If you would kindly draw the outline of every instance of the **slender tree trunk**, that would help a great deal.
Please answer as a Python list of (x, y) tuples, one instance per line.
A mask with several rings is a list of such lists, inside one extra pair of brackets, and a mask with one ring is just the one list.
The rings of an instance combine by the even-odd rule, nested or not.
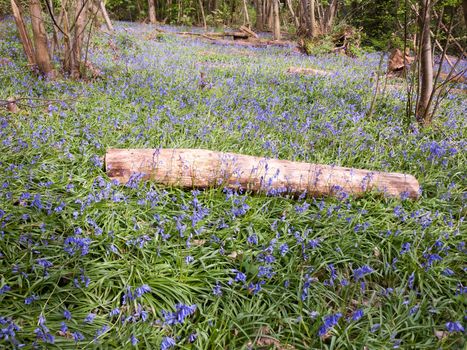
[(83, 39), (85, 34), (86, 18), (86, 14), (87, 10), (86, 7), (87, 3), (86, 0), (77, 0), (76, 5), (76, 20), (73, 47), (72, 51), (73, 53), (73, 64), (71, 68), (71, 77), (77, 79), (81, 77), (81, 57), (82, 53)]
[(300, 25), (298, 17), (297, 17), (293, 8), (292, 1), (290, 0), (286, 0), (287, 6), (290, 12), (292, 17), (293, 17), (296, 28), (298, 30)]
[(43, 74), (50, 78), (55, 78), (55, 72), (52, 65), (48, 49), (48, 42), (44, 24), (43, 22), (41, 5), (39, 0), (30, 0), (30, 5), (31, 21), (34, 40), (35, 48), (35, 60), (37, 64), (39, 71)]
[(100, 9), (105, 21), (107, 28), (109, 31), (113, 31), (113, 27), (112, 23), (110, 19), (103, 0), (99, 0), (99, 5)]
[(256, 28), (258, 31), (262, 31), (264, 30), (263, 9), (263, 1), (265, 0), (255, 0), (256, 18)]
[(307, 0), (300, 0), (300, 21), (301, 25), (300, 30), (300, 34), (304, 34), (308, 32), (308, 28), (310, 28), (309, 19), (309, 18), (307, 15)]
[(267, 25), (269, 29), (273, 29), (274, 27), (274, 2), (277, 0), (268, 0), (266, 1), (267, 5), (267, 16), (268, 22), (267, 20)]
[(273, 2), (273, 34), (274, 40), (281, 40), (280, 23), (279, 4), (279, 0), (272, 0)]
[(315, 0), (309, 0), (309, 9), (310, 25), (310, 29), (309, 33), (312, 38), (316, 37), (316, 28), (315, 9)]
[(36, 64), (35, 60), (33, 47), (25, 25), (21, 5), (14, 0), (11, 0), (11, 4), (12, 10), (23, 48), (29, 64), (32, 65)]
[(148, 9), (150, 22), (151, 24), (155, 24), (156, 22), (156, 18), (155, 7), (154, 0), (148, 0)]
[(207, 26), (206, 19), (205, 15), (203, 1), (201, 0), (197, 0), (199, 1), (199, 5), (202, 17), (203, 24), (204, 30), (207, 30)]
[(249, 16), (248, 11), (247, 4), (247, 0), (243, 0), (243, 4), (244, 18), (244, 25), (248, 27), (249, 28), (251, 28)]
[(338, 0), (332, 0), (325, 12), (322, 25), (324, 35), (330, 32), (331, 31), (336, 13), (337, 12)]
[(463, 0), (462, 6), (463, 6), (464, 22), (464, 23), (467, 28), (467, 0)]
[(416, 117), (418, 122), (425, 125), (429, 125), (431, 121), (430, 98), (433, 92), (433, 67), (432, 54), (430, 29), (431, 11), (431, 0), (420, 0), (421, 8), (420, 17), (419, 19), (420, 25), (420, 94), (416, 110)]

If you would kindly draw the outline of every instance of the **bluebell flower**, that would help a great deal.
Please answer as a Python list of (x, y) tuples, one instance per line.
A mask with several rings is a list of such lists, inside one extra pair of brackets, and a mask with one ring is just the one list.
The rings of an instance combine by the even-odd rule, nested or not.
[(66, 308), (63, 312), (63, 315), (66, 320), (71, 320), (72, 316), (70, 311), (67, 309)]
[(68, 331), (68, 327), (65, 322), (61, 322), (61, 325), (60, 330), (62, 333), (66, 333)]
[(85, 339), (85, 338), (82, 333), (81, 333), (78, 331), (74, 332), (71, 333), (71, 334), (73, 338), (73, 339), (76, 343)]
[(247, 243), (249, 244), (256, 245), (258, 244), (258, 238), (256, 234), (252, 234), (254, 235), (250, 235), (247, 239)]
[(375, 324), (371, 327), (370, 332), (371, 332), (373, 333), (377, 331), (381, 326), (380, 324)]
[(93, 313), (89, 313), (84, 319), (84, 322), (90, 324), (92, 324), (94, 320), (97, 315)]
[(442, 274), (446, 276), (450, 276), (454, 275), (454, 271), (448, 268), (445, 268), (442, 272)]
[(175, 340), (173, 338), (169, 337), (164, 337), (161, 343), (161, 345), (160, 349), (163, 350), (167, 350), (174, 347), (176, 344)]
[(364, 315), (364, 313), (362, 309), (356, 309), (348, 319), (349, 323), (351, 321), (357, 321), (361, 319)]
[(0, 295), (2, 295), (11, 290), (11, 287), (9, 285), (5, 285), (1, 287), (0, 290)]
[(218, 281), (214, 287), (213, 287), (212, 291), (213, 295), (217, 296), (221, 296), (222, 294), (221, 286)]
[(198, 336), (197, 333), (191, 333), (188, 338), (188, 340), (191, 344), (192, 343), (196, 340)]
[(446, 328), (449, 333), (458, 332), (464, 332), (465, 330), (462, 324), (458, 321), (451, 321), (446, 323)]
[(243, 273), (237, 270), (233, 270), (234, 273), (236, 273), (235, 279), (234, 277), (235, 282), (245, 282), (246, 280), (246, 275)]
[(48, 271), (46, 270), (54, 265), (49, 261), (45, 259), (37, 259), (36, 261), (37, 265), (41, 266), (43, 267), (45, 271)]
[(279, 251), (281, 255), (281, 256), (285, 256), (287, 253), (289, 249), (288, 245), (285, 243), (283, 244), (279, 247)]
[(191, 264), (194, 260), (193, 256), (186, 256), (185, 259), (185, 263), (187, 264)]
[(140, 297), (144, 294), (146, 293), (150, 293), (151, 291), (151, 287), (146, 284), (145, 284), (141, 286), (136, 288), (135, 291), (135, 295), (133, 295), (137, 298)]
[(39, 300), (39, 297), (35, 294), (30, 295), (32, 296), (26, 297), (24, 302), (26, 305), (30, 305), (31, 304), (35, 301)]
[(117, 307), (115, 308), (114, 309), (110, 311), (109, 316), (109, 317), (113, 317), (119, 315), (120, 311), (121, 310)]
[(406, 243), (403, 243), (402, 248), (400, 252), (401, 256), (402, 255), (406, 253), (410, 250), (411, 246), (412, 245), (408, 242), (404, 242)]
[(175, 312), (168, 312), (162, 309), (162, 313), (164, 317), (164, 323), (168, 325), (181, 324), (184, 322), (185, 318), (193, 314), (196, 310), (196, 305), (193, 305), (189, 306), (181, 303), (176, 305), (175, 304), (176, 310)]
[(130, 338), (130, 343), (131, 341), (132, 346), (136, 346), (139, 341), (136, 337), (132, 334)]
[(371, 273), (374, 272), (374, 269), (373, 269), (367, 265), (364, 265), (364, 266), (355, 270), (354, 271), (354, 279), (357, 280), (358, 280)]
[(331, 328), (338, 324), (339, 319), (342, 317), (342, 313), (335, 313), (337, 314), (332, 314), (324, 317), (323, 324), (319, 329), (318, 334), (321, 337), (325, 335)]

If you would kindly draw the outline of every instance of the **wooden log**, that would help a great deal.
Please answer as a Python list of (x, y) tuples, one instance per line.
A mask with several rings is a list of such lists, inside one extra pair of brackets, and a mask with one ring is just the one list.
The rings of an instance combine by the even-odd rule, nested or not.
[(242, 25), (243, 26), (240, 26), (239, 30), (243, 32), (249, 36), (257, 39), (260, 37), (257, 34), (247, 27)]
[(309, 75), (324, 76), (329, 76), (333, 73), (332, 72), (316, 69), (310, 68), (290, 67), (289, 67), (287, 71), (288, 73), (293, 74)]
[(361, 195), (366, 192), (374, 190), (390, 196), (407, 196), (411, 198), (418, 198), (420, 187), (418, 182), (412, 175), (397, 173), (391, 173), (290, 161), (286, 160), (270, 159), (239, 154), (218, 152), (201, 149), (108, 149), (105, 156), (105, 165), (108, 176), (122, 183), (126, 183), (141, 179), (150, 180), (165, 185), (186, 188), (198, 188), (221, 187), (271, 194), (289, 193), (294, 194), (300, 194), (305, 192), (309, 195), (320, 196)]

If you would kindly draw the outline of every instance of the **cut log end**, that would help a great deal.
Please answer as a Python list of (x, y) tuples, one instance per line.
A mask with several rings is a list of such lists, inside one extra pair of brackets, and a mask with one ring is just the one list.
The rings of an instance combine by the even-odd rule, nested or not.
[(221, 187), (267, 194), (306, 194), (312, 196), (328, 196), (347, 197), (348, 195), (359, 196), (372, 191), (376, 191), (388, 196), (407, 198), (418, 198), (421, 189), (416, 178), (409, 174), (379, 172), (373, 171), (274, 159), (269, 159), (239, 154), (218, 152), (200, 149), (109, 149), (105, 156), (105, 165), (108, 176), (122, 184), (126, 184), (142, 180), (148, 180), (164, 185), (185, 188), (201, 188)]

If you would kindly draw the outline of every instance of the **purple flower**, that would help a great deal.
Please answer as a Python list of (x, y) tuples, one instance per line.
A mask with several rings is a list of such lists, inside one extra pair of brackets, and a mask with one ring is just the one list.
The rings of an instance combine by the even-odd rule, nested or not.
[(194, 260), (195, 259), (191, 256), (186, 256), (185, 258), (185, 262), (187, 265), (193, 262)]
[(71, 334), (73, 338), (76, 343), (85, 339), (85, 338), (82, 333), (81, 333), (77, 331), (72, 333)]
[(160, 349), (163, 350), (167, 350), (174, 347), (176, 344), (175, 340), (173, 338), (169, 337), (164, 337), (161, 343), (161, 345)]
[(364, 266), (355, 270), (354, 271), (354, 278), (356, 281), (373, 272), (375, 271), (370, 267), (368, 265), (364, 265)]
[(320, 337), (325, 335), (331, 328), (338, 324), (339, 319), (342, 317), (342, 313), (335, 313), (337, 314), (332, 314), (324, 317), (323, 324), (319, 329), (318, 335), (320, 336)]
[(32, 295), (26, 298), (24, 302), (26, 305), (30, 305), (31, 304), (35, 301), (39, 300), (39, 298), (36, 294), (32, 294)]
[(135, 297), (141, 297), (143, 294), (151, 292), (151, 288), (146, 284), (145, 284), (141, 286), (136, 288), (135, 293)]
[(243, 273), (237, 270), (234, 270), (232, 271), (236, 273), (235, 279), (234, 277), (235, 282), (245, 282), (246, 280), (246, 275)]
[(221, 286), (218, 281), (215, 286), (214, 286), (212, 290), (213, 294), (213, 295), (217, 296), (221, 296), (222, 294)]
[(370, 332), (371, 332), (373, 333), (377, 331), (381, 326), (380, 324), (376, 324), (372, 326), (370, 330)]
[(120, 309), (117, 307), (118, 308), (114, 308), (109, 314), (109, 317), (113, 317), (118, 315), (120, 313)]
[(162, 313), (164, 317), (164, 323), (167, 325), (182, 324), (187, 317), (193, 314), (196, 310), (196, 305), (193, 305), (189, 306), (181, 303), (176, 305), (175, 304), (176, 310), (175, 312), (168, 312), (162, 309)]
[(188, 339), (189, 342), (192, 343), (196, 340), (198, 336), (197, 333), (191, 333)]
[(279, 251), (281, 255), (281, 256), (285, 256), (287, 253), (289, 249), (288, 245), (285, 243), (283, 244), (279, 247)]
[(364, 313), (362, 309), (358, 309), (353, 312), (353, 313), (348, 319), (349, 323), (351, 321), (357, 321), (361, 319), (364, 315)]
[(139, 341), (136, 337), (132, 334), (130, 338), (130, 343), (131, 341), (132, 346), (136, 346)]
[(63, 315), (66, 320), (71, 320), (72, 316), (70, 311), (66, 309), (63, 311)]
[(0, 295), (1, 295), (11, 290), (11, 287), (9, 285), (5, 285), (1, 287), (0, 290)]
[(258, 243), (258, 238), (256, 234), (254, 234), (250, 236), (247, 239), (247, 243), (253, 245), (257, 245)]
[(461, 323), (458, 321), (456, 321), (454, 322), (451, 321), (446, 323), (446, 328), (449, 333), (458, 332), (464, 332), (465, 330)]
[(93, 313), (89, 313), (85, 318), (84, 321), (85, 323), (92, 324), (94, 320), (97, 315)]

